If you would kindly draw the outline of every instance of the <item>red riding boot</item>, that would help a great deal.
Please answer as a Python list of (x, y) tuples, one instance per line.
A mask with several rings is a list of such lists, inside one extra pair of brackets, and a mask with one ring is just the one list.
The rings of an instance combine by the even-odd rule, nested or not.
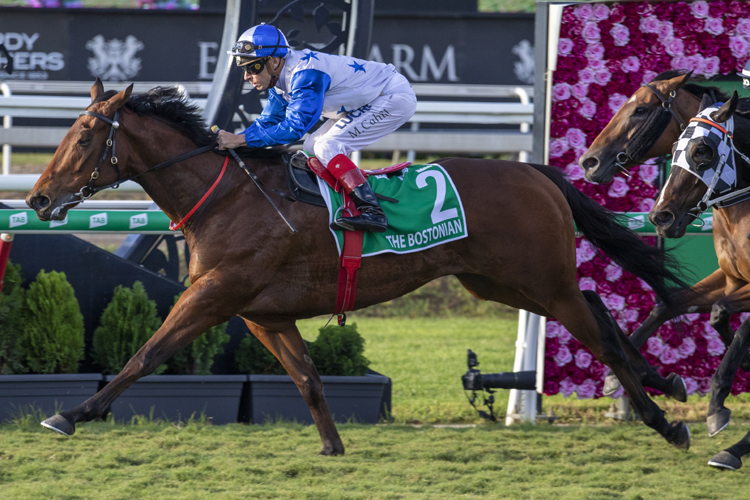
[(387, 229), (387, 219), (375, 195), (361, 170), (345, 155), (339, 154), (328, 163), (327, 168), (352, 200), (360, 215), (348, 218), (339, 217), (329, 226), (335, 230), (383, 232)]

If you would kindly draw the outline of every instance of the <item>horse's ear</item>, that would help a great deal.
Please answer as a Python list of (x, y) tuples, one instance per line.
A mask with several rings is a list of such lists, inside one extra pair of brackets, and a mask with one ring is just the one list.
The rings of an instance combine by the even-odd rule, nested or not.
[(130, 84), (126, 89), (120, 92), (107, 101), (107, 109), (113, 112), (123, 107), (127, 102), (131, 95), (133, 88), (134, 84)]
[(710, 115), (711, 119), (718, 123), (723, 123), (730, 119), (733, 115), (737, 108), (739, 98), (736, 89), (732, 95), (728, 102), (724, 103), (719, 110), (715, 112)]
[(91, 94), (92, 104), (96, 99), (96, 98), (104, 92), (104, 88), (102, 83), (101, 81), (97, 76), (96, 80), (91, 89), (90, 96)]
[[(693, 71), (692, 70), (682, 75), (674, 78), (671, 82), (675, 84), (673, 88), (675, 90), (681, 88), (688, 82), (692, 75)], [(672, 85), (670, 85), (670, 88), (672, 88)]]
[(701, 112), (713, 104), (713, 100), (710, 96), (709, 94), (704, 94), (702, 98), (701, 102), (699, 106), (699, 112)]

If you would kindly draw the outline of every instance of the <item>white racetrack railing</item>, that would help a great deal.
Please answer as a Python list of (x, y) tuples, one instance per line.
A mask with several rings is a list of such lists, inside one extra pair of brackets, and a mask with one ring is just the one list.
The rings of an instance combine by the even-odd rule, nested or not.
[[(416, 152), (474, 154), (518, 153), (520, 161), (526, 161), (528, 152), (532, 150), (532, 136), (529, 130), (533, 120), (533, 106), (530, 102), (531, 87), (427, 84), (413, 84), (417, 96), (429, 99), (437, 97), (465, 98), (473, 101), (447, 101), (419, 100), (416, 112), (409, 122), (410, 131), (397, 131), (368, 147), (363, 151), (392, 152), (395, 162), (403, 151), (407, 151), (407, 161), (414, 161)], [(3, 118), (3, 126), (0, 130), (0, 142), (3, 146), (3, 161), (0, 191), (29, 191), (38, 178), (38, 174), (10, 174), (12, 147), (39, 148), (56, 148), (67, 133), (68, 127), (12, 126), (13, 118), (38, 118), (75, 119), (90, 102), (90, 97), (38, 95), (45, 93), (66, 93), (88, 94), (90, 82), (14, 82), (0, 83), (0, 114)], [(194, 82), (179, 85), (185, 94), (207, 94), (211, 86), (206, 82)], [(142, 82), (135, 84), (134, 92), (142, 92), (159, 85), (167, 87), (171, 84), (156, 82)], [(119, 187), (123, 191), (143, 191), (136, 183), (128, 182)], [(206, 103), (206, 98), (194, 98), (195, 103), (201, 111)], [(425, 124), (441, 125), (439, 130), (421, 128)], [(507, 98), (517, 98), (519, 102), (495, 102)], [(127, 86), (122, 83), (114, 83), (115, 90)], [(462, 129), (443, 129), (442, 126), (460, 126)], [(359, 163), (359, 155), (354, 153), (353, 160)], [(249, 115), (250, 120), (258, 115)], [(484, 98), (487, 102), (476, 102)], [(507, 126), (517, 127), (514, 131)]]

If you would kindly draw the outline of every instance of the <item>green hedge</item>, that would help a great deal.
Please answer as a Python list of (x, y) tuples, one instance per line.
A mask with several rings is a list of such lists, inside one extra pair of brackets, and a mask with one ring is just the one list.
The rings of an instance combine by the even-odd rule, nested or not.
[[(313, 342), (306, 342), (311, 357), (320, 375), (337, 375), (360, 376), (365, 374), (369, 365), (369, 360), (363, 355), (365, 341), (358, 332), (356, 323), (342, 327), (336, 325), (321, 328), (317, 339)], [(239, 373), (262, 374), (286, 374), (287, 372), (270, 351), (253, 335), (248, 335), (242, 342), (235, 356), (236, 367)]]
[(80, 360), (84, 358), (84, 324), (82, 315), (72, 287), (64, 274), (53, 271), (48, 273), (42, 270), (26, 292), (25, 301), (28, 311), (20, 340), (20, 345), (25, 354), (27, 366), (34, 373), (77, 373)]
[[(156, 303), (148, 298), (147, 294), (141, 282), (136, 280), (132, 289), (120, 285), (115, 288), (112, 299), (103, 312), (100, 323), (93, 335), (92, 358), (105, 374), (116, 374), (120, 372), (128, 361), (151, 337), (158, 330), (162, 322), (156, 311)], [(161, 373), (167, 368), (164, 364), (153, 373)]]
[(26, 310), (25, 303), (25, 291), (22, 286), (23, 280), (21, 273), (21, 266), (8, 262), (7, 268), (3, 280), (2, 292), (0, 292), (0, 374), (14, 374), (25, 373), (29, 369), (24, 365), (25, 353), (21, 348), (19, 340), (24, 327)]

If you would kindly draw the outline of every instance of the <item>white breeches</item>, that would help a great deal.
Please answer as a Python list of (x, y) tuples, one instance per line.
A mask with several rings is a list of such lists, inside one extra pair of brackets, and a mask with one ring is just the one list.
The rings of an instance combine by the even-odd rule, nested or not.
[(303, 142), (303, 150), (314, 153), (324, 166), (338, 154), (348, 155), (374, 143), (397, 129), (412, 117), (416, 109), (416, 95), (404, 76), (398, 75), (384, 90), (382, 94), (365, 106), (349, 112), (341, 118), (329, 119)]

